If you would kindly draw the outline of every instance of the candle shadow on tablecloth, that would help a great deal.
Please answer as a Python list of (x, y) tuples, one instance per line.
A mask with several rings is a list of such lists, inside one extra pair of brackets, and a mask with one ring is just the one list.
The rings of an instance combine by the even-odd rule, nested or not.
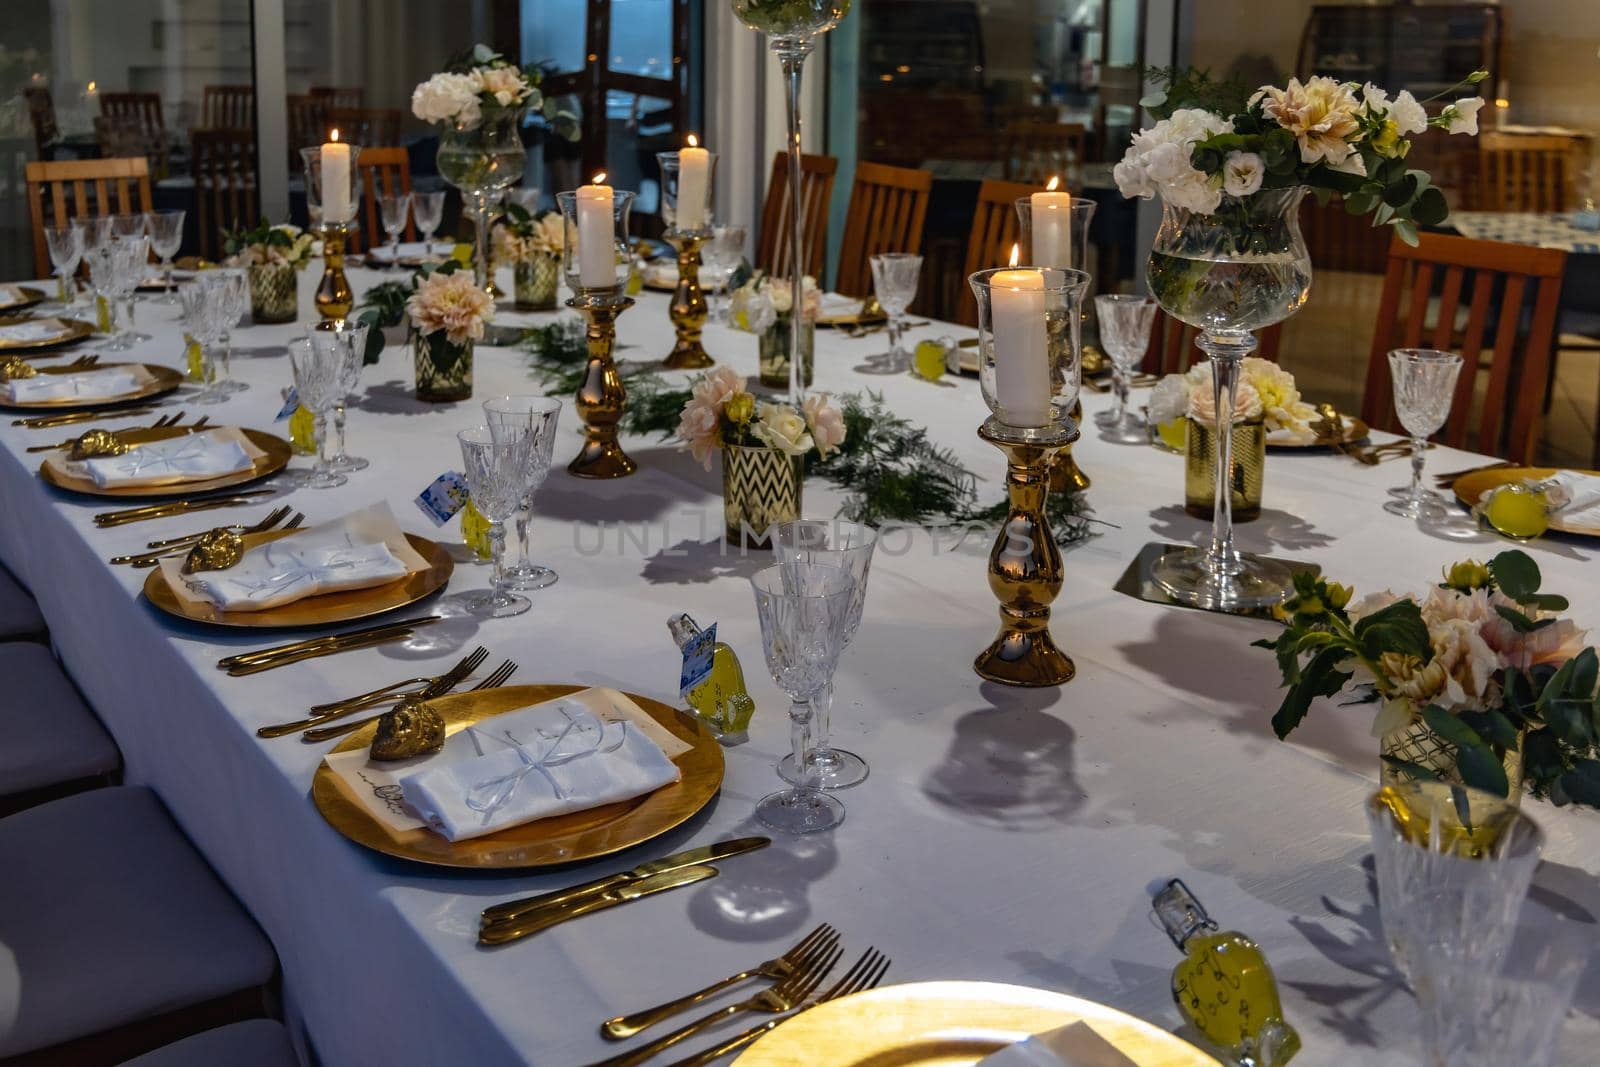
[[(365, 413), (388, 415), (416, 415), (446, 409), (447, 405), (427, 403), (416, 398), (414, 384), (409, 380), (391, 379), (387, 381), (367, 384), (352, 407)], [(464, 401), (461, 405), (479, 410), (469, 401)]]
[(773, 562), (769, 549), (744, 549), (727, 543), (723, 537), (705, 541), (690, 538), (664, 548), (644, 560), (640, 576), (652, 584), (703, 584), (727, 577), (748, 578)]
[(926, 776), (921, 790), (932, 801), (961, 819), (1008, 831), (1037, 832), (1052, 830), (1070, 821), (1088, 799), (1074, 772), (1075, 731), (1068, 723), (1044, 711), (1062, 698), (1059, 690), (1020, 690), (985, 682), (979, 691), (992, 705), (968, 712), (956, 721), (948, 749), (942, 761)]
[(830, 872), (837, 865), (838, 856), (832, 833), (825, 832), (793, 836), (773, 833), (753, 818), (748, 818), (728, 832), (729, 837), (764, 835), (773, 837), (770, 847), (718, 864), (721, 874), (698, 889), (689, 904), (689, 917), (697, 929), (718, 939), (754, 943), (798, 934), (811, 923), (812, 910), (806, 888)]
[[(1335, 542), (1333, 537), (1318, 530), (1304, 519), (1274, 508), (1263, 508), (1259, 518), (1251, 522), (1235, 524), (1235, 542), (1241, 550), (1269, 554), (1275, 551), (1297, 552), (1326, 547)], [(1193, 518), (1180, 505), (1173, 504), (1156, 508), (1150, 512), (1152, 533), (1157, 540), (1199, 544), (1202, 538), (1209, 536), (1210, 521)]]

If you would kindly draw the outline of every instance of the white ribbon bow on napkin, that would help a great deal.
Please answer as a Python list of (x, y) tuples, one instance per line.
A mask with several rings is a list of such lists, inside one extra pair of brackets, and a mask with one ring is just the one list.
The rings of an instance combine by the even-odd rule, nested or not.
[(119, 456), (99, 457), (83, 461), (89, 477), (102, 487), (133, 480), (169, 475), (178, 475), (191, 479), (215, 477), (250, 469), (253, 462), (238, 441), (208, 433), (186, 435), (140, 445)]
[(288, 594), (296, 594), (291, 600), (328, 589), (377, 584), (405, 576), (407, 569), (382, 542), (328, 547), (297, 547), (290, 538), (261, 546), (233, 568), (226, 571), (201, 572), (183, 577), (189, 591), (227, 609), (237, 608), (242, 602), (281, 601)]
[(1557, 486), (1559, 493), (1564, 500), (1559, 501), (1559, 510), (1564, 520), (1576, 522), (1600, 521), (1600, 477), (1562, 469), (1543, 484)]
[[(484, 741), (509, 747), (524, 764), (512, 772), (491, 777), (468, 789), (464, 800), (468, 808), (481, 813), (485, 825), (513, 798), (521, 782), (530, 774), (537, 773), (546, 780), (557, 799), (566, 801), (570, 795), (549, 769), (592, 755), (617, 752), (627, 740), (628, 723), (622, 722), (606, 723), (579, 705), (565, 702), (557, 706), (565, 724), (558, 730), (542, 725), (532, 725), (533, 740), (522, 740), (509, 729), (493, 733), (477, 727), (469, 728), (468, 733), (479, 755), (486, 755)], [(607, 741), (608, 733), (615, 739)]]

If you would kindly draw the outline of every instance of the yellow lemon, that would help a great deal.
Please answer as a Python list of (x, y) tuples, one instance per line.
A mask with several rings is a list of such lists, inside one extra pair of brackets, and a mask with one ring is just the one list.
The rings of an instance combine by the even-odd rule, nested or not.
[(929, 380), (938, 380), (946, 370), (946, 348), (941, 342), (934, 340), (923, 340), (916, 345), (913, 352), (913, 367), (918, 375)]

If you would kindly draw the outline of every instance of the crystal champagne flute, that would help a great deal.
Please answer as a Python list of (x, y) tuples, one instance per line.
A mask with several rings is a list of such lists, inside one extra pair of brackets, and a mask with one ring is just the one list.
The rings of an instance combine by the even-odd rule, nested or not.
[(417, 192), (413, 191), (411, 207), (412, 216), (420, 235), (424, 247), (423, 256), (425, 261), (432, 263), (434, 235), (441, 223), (446, 193), (442, 191), (434, 192)]
[(702, 255), (705, 266), (709, 269), (714, 286), (711, 292), (712, 305), (711, 319), (724, 325), (728, 323), (731, 281), (742, 259), (747, 236), (747, 227), (740, 225), (714, 225), (711, 239), (703, 246)]
[(77, 302), (78, 291), (74, 278), (83, 257), (83, 230), (77, 226), (69, 224), (64, 226), (50, 226), (45, 229), (46, 241), (50, 259), (59, 280), (58, 297), (64, 311), (69, 313)]
[(340, 390), (333, 409), (334, 453), (330, 460), (330, 467), (337, 472), (347, 474), (366, 469), (371, 465), (368, 459), (347, 454), (346, 447), (347, 400), (357, 387), (364, 362), (369, 324), (347, 319), (333, 321), (331, 334), (339, 339), (341, 344)]
[(389, 239), (389, 269), (400, 269), (399, 238), (405, 227), (412, 203), (412, 193), (403, 193), (396, 195), (379, 196), (379, 204), (382, 226)]

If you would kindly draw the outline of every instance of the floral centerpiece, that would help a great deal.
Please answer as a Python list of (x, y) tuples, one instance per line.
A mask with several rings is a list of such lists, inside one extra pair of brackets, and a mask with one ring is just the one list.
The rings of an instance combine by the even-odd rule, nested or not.
[(746, 380), (729, 367), (717, 367), (696, 379), (681, 415), (676, 437), (709, 472), (713, 455), (720, 450), (723, 460), (723, 483), (726, 534), (728, 542), (748, 546), (764, 542), (770, 525), (800, 518), (805, 458), (814, 450), (824, 460), (842, 444), (847, 433), (843, 416), (824, 392), (808, 396), (801, 407), (759, 400), (746, 389)]
[(560, 211), (549, 210), (533, 214), (518, 204), (507, 203), (505, 219), (495, 232), (495, 261), (501, 263), (509, 263), (513, 266), (515, 306), (520, 310), (552, 310), (555, 306), (560, 270), (560, 260), (564, 246), (565, 229)]
[(227, 265), (245, 267), (248, 276), (253, 320), (258, 323), (278, 323), (294, 321), (297, 314), (297, 271), (304, 269), (312, 258), (313, 236), (292, 225), (285, 224), (273, 225), (263, 218), (254, 229), (231, 232), (225, 235), (224, 248), (229, 257)]
[[(790, 281), (758, 271), (731, 295), (731, 321), (736, 328), (757, 334), (759, 338), (759, 380), (763, 386), (788, 389), (791, 334), (790, 319), (793, 307), (793, 287)], [(802, 284), (802, 314), (800, 336), (800, 376), (802, 386), (808, 387), (813, 383), (815, 324), (821, 310), (821, 292), (814, 278), (806, 275)]]
[(1286, 605), (1288, 627), (1274, 640), (1255, 643), (1276, 653), (1287, 692), (1272, 722), (1280, 739), (1298, 727), (1315, 699), (1353, 690), (1359, 701), (1376, 705), (1372, 734), (1379, 739), (1385, 777), (1445, 780), (1514, 798), (1524, 787), (1561, 805), (1572, 801), (1600, 808), (1600, 704), (1596, 697), (1600, 660), (1575, 622), (1558, 614), (1569, 606), (1565, 597), (1541, 592), (1539, 567), (1525, 552), (1510, 549), (1484, 564), (1469, 560), (1447, 567), (1441, 582), (1419, 597), (1380, 592), (1352, 602), (1352, 589), (1304, 573), (1295, 578), (1295, 595)]
[(432, 271), (419, 274), (416, 288), (406, 305), (413, 331), (416, 393), (419, 399), (444, 402), (466, 399), (472, 395), (473, 344), (482, 338), (493, 311), (492, 299), (453, 260)]

